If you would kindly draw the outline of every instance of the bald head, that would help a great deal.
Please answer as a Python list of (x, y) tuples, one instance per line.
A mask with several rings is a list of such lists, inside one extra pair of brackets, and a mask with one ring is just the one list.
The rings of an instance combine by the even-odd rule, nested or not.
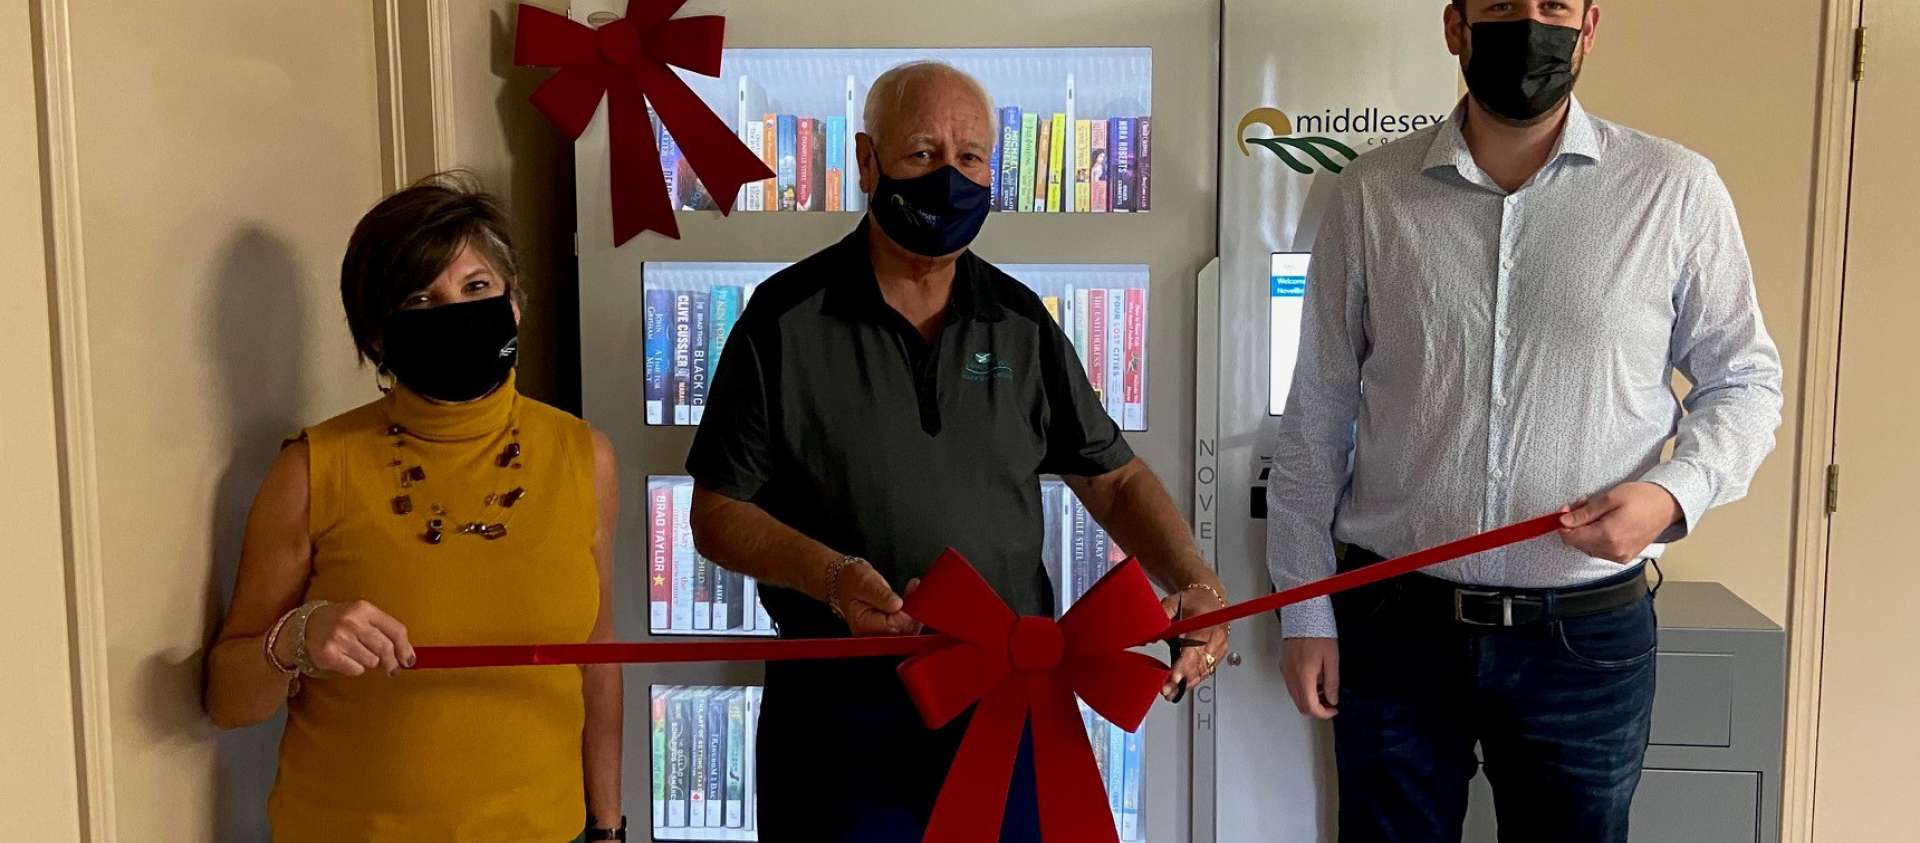
[(962, 71), (944, 63), (928, 61), (900, 65), (883, 73), (872, 85), (864, 105), (864, 131), (857, 136), (862, 192), (871, 193), (878, 180), (880, 166), (891, 178), (910, 178), (951, 165), (982, 186), (991, 183), (990, 156), (995, 139), (994, 107), (983, 86)]

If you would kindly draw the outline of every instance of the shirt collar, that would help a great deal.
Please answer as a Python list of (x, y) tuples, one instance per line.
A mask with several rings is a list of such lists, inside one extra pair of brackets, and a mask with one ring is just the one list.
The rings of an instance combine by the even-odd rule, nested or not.
[[(822, 307), (826, 312), (849, 318), (879, 320), (898, 316), (882, 295), (872, 268), (869, 235), (870, 217), (864, 217), (851, 233), (829, 249), (833, 257), (831, 270), (836, 276), (827, 283)], [(954, 316), (991, 322), (1004, 319), (1004, 310), (995, 293), (990, 269), (986, 263), (969, 249), (958, 258), (948, 304), (948, 312)]]
[[(1467, 114), (1468, 102), (1464, 96), (1435, 134), (1422, 165), (1423, 172), (1447, 166), (1469, 179), (1480, 170), (1464, 137), (1462, 128)], [(1546, 163), (1550, 164), (1564, 156), (1575, 156), (1597, 163), (1602, 160), (1599, 136), (1594, 120), (1576, 97), (1570, 97), (1568, 111), (1560, 137)]]

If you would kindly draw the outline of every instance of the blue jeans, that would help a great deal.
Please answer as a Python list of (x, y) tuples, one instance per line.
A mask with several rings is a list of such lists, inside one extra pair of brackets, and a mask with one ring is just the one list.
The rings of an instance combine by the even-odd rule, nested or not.
[(1396, 590), (1392, 581), (1334, 597), (1340, 648), (1339, 706), (1334, 722), (1338, 772), (1340, 841), (1460, 841), (1471, 777), (1483, 767), (1493, 789), (1500, 841), (1625, 842), (1630, 808), (1648, 741), (1655, 677), (1656, 621), (1652, 595), (1619, 609), (1515, 630), (1486, 629), (1396, 616)]
[[(908, 843), (919, 840), (969, 720), (965, 716), (941, 730), (926, 729), (893, 669), (897, 658), (840, 662), (768, 664), (759, 724), (757, 765), (760, 843)], [(1024, 733), (1013, 773), (1000, 838), (1001, 843), (1040, 843), (1039, 816), (1034, 786), (1031, 735)]]

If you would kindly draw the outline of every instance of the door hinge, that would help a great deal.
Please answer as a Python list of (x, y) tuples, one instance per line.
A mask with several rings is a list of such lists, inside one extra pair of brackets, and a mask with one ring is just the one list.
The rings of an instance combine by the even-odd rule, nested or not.
[(1852, 79), (1857, 82), (1864, 79), (1867, 56), (1867, 27), (1862, 26), (1856, 29), (1856, 36)]
[(1830, 515), (1837, 512), (1840, 489), (1840, 467), (1836, 464), (1831, 464), (1827, 469), (1825, 503), (1825, 510)]

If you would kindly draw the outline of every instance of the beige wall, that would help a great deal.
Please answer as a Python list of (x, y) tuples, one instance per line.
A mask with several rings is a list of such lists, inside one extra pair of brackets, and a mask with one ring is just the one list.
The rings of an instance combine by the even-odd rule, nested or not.
[[(76, 564), (101, 576), (115, 825), (122, 840), (257, 840), (277, 727), (217, 736), (200, 709), (202, 658), (232, 583), (243, 519), (253, 494), (283, 435), (375, 396), (371, 373), (357, 369), (338, 304), (337, 267), (345, 237), (382, 188), (371, 3), (221, 4), (166, 2), (69, 4), (78, 257), (63, 281), (77, 305), (75, 340), (86, 353), (66, 376), (83, 386), (91, 420), (65, 431), (70, 449), (92, 450), (92, 471), (75, 479), (79, 511), (96, 513), (98, 533)], [(42, 2), (55, 17), (69, 3)]]
[(77, 839), (80, 826), (75, 751), (55, 423), (53, 375), (45, 268), (31, 20), (24, 5), (0, 9), (0, 257), (0, 362), (0, 463), (7, 477), (0, 485), (0, 535), (6, 542), (6, 588), (0, 590), (0, 673), (9, 687), (0, 696), (0, 742), (8, 756), (0, 768), (0, 811), (9, 838), (54, 841)]
[(1674, 579), (1718, 579), (1776, 621), (1785, 622), (1793, 521), (1804, 326), (1809, 266), (1816, 94), (1821, 59), (1822, 3), (1814, 0), (1769, 3), (1761, 14), (1750, 0), (1666, 0), (1660, 4), (1600, 2), (1603, 14), (1598, 45), (1578, 89), (1584, 103), (1599, 115), (1676, 140), (1714, 160), (1736, 203), (1753, 263), (1763, 312), (1785, 363), (1786, 403), (1778, 446), (1755, 478), (1748, 499), (1709, 515), (1696, 535), (1674, 547), (1664, 567)]

